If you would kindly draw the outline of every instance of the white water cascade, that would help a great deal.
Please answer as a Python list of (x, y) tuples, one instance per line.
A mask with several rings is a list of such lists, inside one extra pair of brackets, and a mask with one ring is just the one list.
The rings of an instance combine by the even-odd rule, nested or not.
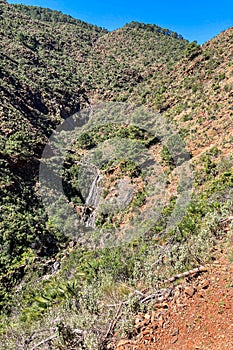
[(101, 177), (99, 173), (97, 173), (93, 180), (87, 197), (85, 203), (85, 208), (86, 208), (85, 212), (85, 216), (84, 220), (86, 228), (87, 227), (94, 227), (97, 213), (97, 210), (100, 198), (101, 190)]

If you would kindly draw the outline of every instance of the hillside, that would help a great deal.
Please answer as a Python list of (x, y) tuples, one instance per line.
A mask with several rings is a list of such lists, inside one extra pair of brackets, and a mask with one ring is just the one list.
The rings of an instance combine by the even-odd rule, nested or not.
[[(0, 124), (1, 155), (0, 186), (1, 203), (0, 224), (1, 254), (0, 258), (1, 278), (1, 349), (108, 349), (123, 337), (135, 339), (134, 319), (136, 314), (145, 314), (154, 308), (154, 302), (141, 302), (152, 294), (160, 291), (172, 276), (194, 269), (211, 262), (220, 242), (229, 255), (232, 250), (232, 226), (230, 218), (232, 213), (233, 158), (232, 154), (233, 28), (228, 29), (202, 46), (187, 41), (180, 35), (157, 26), (134, 22), (112, 32), (48, 9), (19, 5), (10, 5), (3, 1), (0, 5), (0, 37), (2, 44), (0, 66), (1, 89)], [(62, 171), (62, 183), (69, 205), (78, 214), (87, 230), (87, 237), (68, 234), (70, 226), (74, 232), (73, 221), (61, 229), (62, 212), (51, 217), (38, 195), (39, 181), (39, 168), (44, 147), (55, 128), (75, 114), (78, 122), (80, 109), (82, 132), (72, 144), (68, 143)], [(97, 174), (92, 169), (80, 179), (82, 159), (98, 168)], [(67, 143), (66, 134), (61, 134), (60, 144)], [(159, 191), (151, 189), (154, 183), (158, 184)], [(171, 221), (174, 212), (179, 221)], [(131, 235), (135, 228), (137, 234)]]
[[(232, 95), (232, 64), (231, 60), (233, 47), (232, 38), (233, 31), (232, 27), (207, 43), (203, 45), (201, 49), (197, 49), (196, 57), (188, 57), (176, 66), (176, 69), (170, 74), (162, 79), (160, 87), (163, 91), (159, 97), (164, 101), (162, 108), (166, 110), (166, 115), (170, 118), (175, 119), (181, 129), (185, 130), (186, 136), (191, 144), (190, 149), (194, 155), (212, 145), (225, 150), (224, 153), (229, 153), (231, 149), (232, 121), (231, 103)], [(148, 92), (147, 103), (153, 104), (153, 95)], [(157, 88), (152, 77), (150, 85), (154, 86), (153, 91)]]
[(93, 71), (89, 69), (89, 74), (85, 81), (84, 86), (89, 85), (89, 79), (94, 80), (90, 83), (94, 94), (99, 98), (112, 99), (118, 101), (127, 101), (137, 85), (140, 88), (142, 82), (146, 82), (151, 75), (160, 67), (169, 68), (183, 56), (187, 41), (176, 33), (171, 33), (157, 26), (149, 25), (143, 25), (142, 23), (132, 22), (119, 29), (99, 38), (95, 43), (94, 48), (94, 57), (99, 57), (94, 61), (98, 62)]
[(80, 77), (76, 62), (90, 51), (93, 41), (107, 32), (97, 27), (78, 22), (74, 24), (59, 25), (55, 23), (40, 22), (36, 19), (32, 19), (25, 14), (17, 11), (17, 7), (1, 3), (1, 39), (2, 45), (1, 58), (1, 198), (3, 203), (1, 214), (1, 243), (2, 247), (1, 262), (3, 283), (2, 296), (2, 305), (8, 306), (4, 300), (8, 298), (7, 290), (20, 278), (25, 254), (34, 255), (29, 247), (33, 244), (37, 247), (36, 251), (42, 256), (48, 256), (59, 250), (57, 246), (64, 238), (58, 238), (54, 230), (48, 228), (47, 221), (44, 211), (35, 194), (34, 187), (38, 178), (39, 159), (45, 143), (52, 130), (62, 119), (79, 110), (81, 104), (87, 104), (88, 102), (85, 91), (81, 86)]

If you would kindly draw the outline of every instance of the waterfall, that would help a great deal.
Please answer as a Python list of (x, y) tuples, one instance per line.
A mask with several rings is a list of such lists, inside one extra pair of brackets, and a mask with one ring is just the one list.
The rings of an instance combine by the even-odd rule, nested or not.
[(91, 187), (87, 199), (86, 197), (85, 205), (89, 207), (96, 208), (96, 207), (98, 203), (98, 199), (99, 195), (98, 190), (98, 186), (97, 188), (99, 178), (99, 174), (97, 174), (94, 179), (91, 185)]
[(97, 211), (101, 190), (100, 184), (101, 178), (99, 174), (97, 174), (94, 179), (92, 183), (87, 197), (85, 203), (85, 209), (86, 207), (84, 222), (86, 227), (94, 227), (96, 218)]

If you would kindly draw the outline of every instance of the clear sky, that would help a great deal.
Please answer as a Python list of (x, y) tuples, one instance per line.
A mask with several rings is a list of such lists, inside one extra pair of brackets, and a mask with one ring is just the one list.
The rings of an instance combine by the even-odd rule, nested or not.
[(218, 34), (229, 27), (233, 26), (233, 0), (198, 0), (194, 1), (184, 0), (139, 0), (100, 0), (102, 1), (86, 0), (71, 1), (63, 0), (9, 0), (8, 3), (22, 3), (28, 5), (35, 5), (58, 10), (77, 18), (96, 25), (104, 27), (110, 30), (116, 29), (133, 20), (146, 23), (156, 24), (164, 28), (168, 28), (180, 34), (185, 38), (191, 41), (196, 40), (201, 44)]

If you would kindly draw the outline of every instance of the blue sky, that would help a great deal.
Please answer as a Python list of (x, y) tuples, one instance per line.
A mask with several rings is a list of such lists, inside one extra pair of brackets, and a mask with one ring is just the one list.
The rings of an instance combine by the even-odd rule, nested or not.
[(218, 34), (229, 27), (233, 26), (233, 0), (223, 0), (219, 1), (213, 0), (198, 0), (191, 2), (188, 0), (165, 0), (153, 0), (119, 0), (115, 1), (107, 0), (100, 1), (88, 0), (71, 1), (63, 0), (29, 0), (13, 1), (9, 0), (10, 3), (21, 3), (29, 5), (34, 5), (59, 10), (74, 17), (106, 28), (110, 30), (116, 29), (133, 20), (148, 23), (156, 24), (177, 32), (190, 41), (196, 40), (201, 44)]

